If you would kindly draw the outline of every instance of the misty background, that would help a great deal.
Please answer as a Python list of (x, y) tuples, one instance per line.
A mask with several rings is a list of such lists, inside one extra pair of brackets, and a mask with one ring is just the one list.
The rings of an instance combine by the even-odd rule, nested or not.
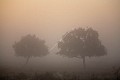
[[(81, 27), (85, 28), (87, 27), (91, 27), (99, 32), (99, 37), (102, 43), (107, 49), (107, 55), (102, 57), (95, 57), (91, 58), (87, 57), (86, 60), (87, 68), (91, 70), (103, 70), (110, 69), (114, 66), (116, 66), (120, 65), (119, 60), (120, 62), (120, 8), (120, 1), (118, 0), (1, 0), (0, 3), (1, 6), (0, 11), (0, 19), (1, 23), (0, 28), (1, 51), (0, 54), (0, 65), (13, 68), (18, 68), (16, 69), (22, 68), (25, 64), (26, 59), (22, 57), (16, 57), (15, 54), (13, 47), (12, 47), (14, 43), (19, 41), (20, 40), (22, 36), (24, 36), (28, 34), (34, 34), (41, 39), (43, 39), (46, 41), (46, 45), (50, 48), (52, 48), (61, 38), (65, 33), (77, 27)], [(57, 71), (55, 70), (74, 71), (78, 71), (83, 69), (82, 63), (82, 59), (72, 58), (63, 57), (55, 54), (57, 50), (56, 46), (50, 53), (50, 54), (44, 57), (32, 57), (27, 65), (30, 68), (26, 68), (34, 71), (35, 70), (46, 71), (50, 70)]]

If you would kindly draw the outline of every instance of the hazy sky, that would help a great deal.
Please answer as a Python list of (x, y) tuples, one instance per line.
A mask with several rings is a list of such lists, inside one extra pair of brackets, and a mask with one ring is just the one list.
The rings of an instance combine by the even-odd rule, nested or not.
[[(119, 60), (120, 54), (119, 55), (120, 49), (119, 51), (120, 45), (120, 35), (119, 37), (120, 31), (120, 0), (2, 0), (0, 4), (1, 10), (0, 12), (2, 13), (1, 18), (2, 26), (0, 26), (2, 37), (3, 48), (5, 49), (5, 53), (2, 55), (7, 58), (4, 58), (8, 64), (10, 62), (9, 59), (12, 60), (11, 63), (14, 63), (14, 57), (13, 59), (14, 53), (12, 46), (15, 41), (19, 41), (21, 37), (27, 34), (36, 34), (38, 37), (46, 40), (48, 46), (51, 47), (58, 41), (65, 32), (69, 31), (73, 28), (80, 26), (81, 27), (92, 27), (98, 31), (100, 35), (100, 38), (102, 42), (106, 47), (108, 51), (108, 53), (107, 57), (104, 57), (105, 61), (107, 58), (112, 63), (113, 60), (113, 63)], [(50, 58), (53, 62), (55, 58), (56, 60), (57, 58), (56, 63), (57, 63), (62, 59), (60, 58), (59, 60), (58, 56), (52, 54), (53, 56), (54, 57)], [(98, 59), (98, 62), (102, 62), (102, 61)], [(21, 61), (16, 61), (16, 63), (20, 62)], [(38, 61), (40, 60), (35, 60)]]

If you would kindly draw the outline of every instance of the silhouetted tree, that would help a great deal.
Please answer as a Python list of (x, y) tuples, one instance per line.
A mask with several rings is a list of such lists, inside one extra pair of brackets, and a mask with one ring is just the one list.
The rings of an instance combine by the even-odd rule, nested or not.
[(75, 29), (67, 33), (62, 37), (62, 41), (59, 41), (58, 43), (58, 47), (60, 50), (58, 53), (58, 54), (63, 55), (69, 57), (73, 57), (82, 58), (83, 60), (84, 69), (86, 67), (85, 62), (85, 57), (101, 56), (105, 55), (107, 53), (105, 47), (102, 45), (100, 39), (99, 41), (99, 36), (97, 31), (96, 31), (91, 28), (85, 28), (87, 29), (83, 28), (77, 28), (79, 29)]
[(26, 64), (27, 64), (30, 58), (30, 57), (34, 56), (32, 57), (36, 57), (39, 56), (37, 57), (46, 56), (48, 53), (48, 49), (46, 45), (45, 46), (45, 41), (38, 38), (34, 35), (29, 35), (31, 34), (27, 35), (23, 37), (22, 38), (19, 42), (16, 43), (16, 41), (14, 45), (13, 44), (14, 51), (15, 49), (16, 56), (21, 56), (27, 58), (27, 60)]

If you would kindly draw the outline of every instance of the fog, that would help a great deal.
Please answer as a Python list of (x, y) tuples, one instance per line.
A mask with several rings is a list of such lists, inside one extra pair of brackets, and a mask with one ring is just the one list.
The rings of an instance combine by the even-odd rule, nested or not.
[(58, 55), (55, 54), (57, 50), (56, 46), (50, 53), (50, 54), (44, 57), (32, 57), (29, 62), (25, 67), (25, 63), (26, 59), (22, 57), (16, 57), (15, 54), (13, 47), (12, 47), (14, 43), (19, 41), (20, 40), (22, 36), (24, 36), (28, 34), (34, 34), (41, 39), (43, 39), (46, 41), (46, 45), (51, 49), (61, 38), (65, 33), (77, 27), (84, 27), (82, 28), (91, 27), (98, 31), (100, 40), (103, 43), (107, 50), (107, 55), (100, 57), (90, 57), (92, 58), (87, 57), (86, 61), (87, 67), (88, 69), (93, 70), (104, 70), (120, 65), (119, 60), (120, 62), (120, 53), (119, 55), (120, 49), (120, 35), (119, 37), (120, 31), (120, 1), (118, 0), (5, 0), (0, 2), (1, 8), (0, 13), (0, 19), (1, 23), (0, 27), (1, 49), (0, 58), (1, 62), (0, 65), (14, 68), (15, 66), (17, 68), (30, 67), (26, 69), (35, 70), (41, 70), (45, 71), (49, 70), (58, 71), (56, 70), (71, 71), (78, 71), (83, 69), (82, 63), (82, 59), (74, 58), (69, 58)]

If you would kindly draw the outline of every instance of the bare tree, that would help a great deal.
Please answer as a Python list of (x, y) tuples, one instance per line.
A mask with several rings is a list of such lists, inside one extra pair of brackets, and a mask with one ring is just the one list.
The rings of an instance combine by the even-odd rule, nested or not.
[(85, 28), (87, 29), (83, 28), (77, 28), (79, 29), (75, 29), (73, 30), (68, 33), (67, 33), (62, 37), (62, 41), (59, 41), (58, 44), (58, 48), (60, 49), (58, 53), (59, 54), (65, 56), (73, 58), (72, 57), (82, 58), (83, 60), (84, 69), (86, 66), (85, 61), (85, 57), (89, 56), (88, 57), (98, 56), (102, 56), (106, 54), (107, 54), (105, 47), (102, 45), (100, 39), (99, 41), (99, 36), (97, 31), (96, 31), (91, 28)]
[(23, 37), (22, 38), (19, 42), (15, 42), (14, 46), (13, 44), (14, 51), (15, 49), (16, 56), (21, 56), (27, 58), (27, 60), (26, 64), (27, 64), (30, 58), (30, 57), (34, 56), (32, 57), (39, 57), (46, 56), (48, 53), (48, 49), (46, 45), (45, 46), (45, 41), (38, 38), (34, 35), (29, 35), (31, 34), (27, 35)]

